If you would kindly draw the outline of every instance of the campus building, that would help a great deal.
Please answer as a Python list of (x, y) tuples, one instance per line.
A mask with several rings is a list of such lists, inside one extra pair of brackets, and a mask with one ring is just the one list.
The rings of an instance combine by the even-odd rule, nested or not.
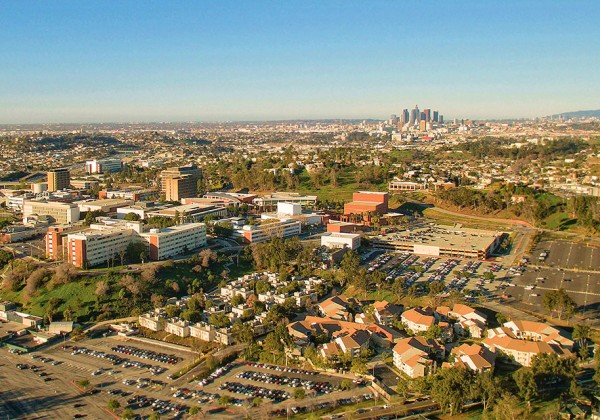
[(490, 256), (500, 243), (504, 233), (460, 227), (449, 227), (434, 225), (428, 225), (413, 228), (402, 232), (395, 232), (387, 234), (382, 234), (372, 238), (371, 242), (373, 247), (382, 249), (398, 251), (405, 251), (420, 255), (453, 257), (458, 258), (472, 258), (484, 260)]
[(66, 169), (58, 169), (47, 172), (48, 182), (48, 191), (52, 192), (61, 190), (69, 188), (70, 184), (70, 172)]
[(80, 217), (80, 209), (76, 204), (68, 203), (45, 201), (41, 201), (25, 200), (23, 203), (23, 220), (25, 221), (33, 215), (40, 216), (46, 216), (51, 223), (64, 224), (70, 224), (78, 221)]
[(314, 205), (317, 201), (317, 195), (302, 195), (298, 193), (288, 192), (276, 192), (276, 193), (264, 195), (253, 199), (253, 204), (255, 205), (264, 211), (270, 211), (274, 210), (279, 202), (292, 203), (304, 205)]
[(160, 178), (161, 180), (161, 190), (165, 195), (165, 201), (179, 201), (183, 198), (193, 197), (197, 197), (197, 187), (198, 181), (201, 177), (201, 170), (194, 165), (190, 166), (186, 166), (169, 168), (161, 172)]
[(353, 193), (353, 201), (344, 205), (344, 214), (361, 214), (367, 212), (382, 214), (387, 213), (388, 209), (388, 192), (381, 192), (362, 191)]
[(202, 223), (189, 223), (161, 229), (152, 229), (148, 232), (140, 234), (141, 236), (149, 246), (149, 258), (152, 260), (162, 260), (183, 254), (206, 245), (206, 225)]
[(94, 160), (86, 161), (85, 167), (88, 174), (102, 174), (114, 172), (119, 172), (122, 168), (122, 164), (121, 159), (103, 159), (101, 160)]
[(413, 191), (426, 190), (428, 187), (426, 183), (420, 183), (409, 181), (394, 180), (388, 183), (388, 189), (390, 192), (401, 191)]
[(340, 248), (347, 248), (351, 250), (357, 250), (360, 246), (360, 234), (350, 233), (333, 233), (329, 232), (331, 233), (326, 233), (321, 236), (321, 245), (331, 249)]
[(107, 263), (119, 262), (125, 255), (127, 248), (131, 243), (138, 242), (147, 245), (149, 260), (161, 260), (170, 258), (206, 245), (206, 226), (201, 223), (184, 224), (164, 229), (152, 229), (148, 232), (144, 232), (142, 223), (135, 221), (127, 221), (104, 218), (99, 218), (98, 222), (93, 224), (88, 228), (68, 229), (61, 227), (50, 227), (46, 236), (46, 249), (48, 257), (57, 260), (65, 260), (77, 267), (89, 267)]
[(254, 243), (267, 241), (275, 237), (285, 238), (298, 235), (301, 233), (301, 222), (296, 220), (290, 219), (279, 220), (275, 219), (270, 219), (259, 225), (244, 225), (240, 232), (244, 240), (250, 243)]

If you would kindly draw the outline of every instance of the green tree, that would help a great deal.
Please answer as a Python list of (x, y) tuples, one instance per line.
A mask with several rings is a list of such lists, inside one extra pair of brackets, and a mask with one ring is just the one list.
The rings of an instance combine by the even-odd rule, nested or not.
[(263, 399), (260, 397), (254, 397), (252, 401), (252, 405), (255, 407), (259, 407), (263, 402)]
[(504, 393), (500, 399), (496, 403), (493, 410), (494, 418), (496, 420), (520, 420), (522, 415), (522, 411), (518, 409), (519, 401), (517, 397), (509, 393)]
[(577, 341), (580, 347), (587, 347), (587, 342), (591, 340), (592, 336), (592, 332), (591, 328), (587, 325), (583, 324), (575, 324), (572, 335), (573, 340)]
[(140, 220), (140, 216), (136, 213), (130, 212), (131, 213), (127, 213), (124, 217), (124, 220), (129, 221), (138, 221)]
[(475, 383), (473, 387), (471, 387), (472, 394), (472, 398), (481, 400), (484, 412), (488, 410), (488, 409), (500, 395), (501, 387), (497, 378), (494, 378), (492, 373), (485, 372), (477, 375), (475, 379)]
[(221, 395), (218, 400), (218, 402), (220, 405), (227, 406), (231, 404), (231, 397), (227, 395)]
[(218, 328), (224, 328), (229, 326), (230, 325), (230, 321), (226, 314), (222, 313), (218, 314), (214, 314), (210, 315), (209, 319), (209, 323), (214, 326)]
[(434, 377), (431, 390), (431, 394), (435, 401), (439, 403), (443, 412), (449, 411), (451, 416), (461, 412), (465, 401), (468, 397), (469, 391), (471, 384), (469, 373), (464, 368), (452, 367), (443, 370)]
[(201, 408), (197, 406), (191, 406), (188, 412), (188, 413), (190, 416), (194, 416), (200, 413), (201, 412)]
[(524, 401), (530, 401), (536, 396), (538, 392), (538, 388), (535, 379), (534, 373), (532, 369), (523, 367), (518, 370), (513, 374), (513, 378), (517, 386), (519, 395)]
[(232, 329), (232, 333), (234, 337), (238, 342), (243, 343), (249, 343), (253, 341), (254, 337), (254, 332), (252, 327), (249, 323), (238, 322), (233, 325)]
[(242, 295), (236, 294), (232, 297), (231, 301), (231, 305), (233, 306), (237, 306), (244, 303), (245, 301)]
[(350, 250), (345, 253), (340, 264), (341, 276), (340, 281), (341, 287), (351, 282), (354, 278), (358, 276), (360, 265), (360, 258), (358, 254), (354, 251)]
[(396, 391), (402, 398), (406, 399), (408, 395), (409, 391), (409, 385), (407, 381), (402, 378), (400, 378), (396, 386)]
[(86, 379), (82, 379), (77, 382), (77, 383), (79, 387), (85, 390), (90, 386), (90, 384), (89, 380)]
[(107, 404), (107, 408), (112, 412), (116, 411), (121, 406), (118, 400), (114, 399), (110, 399)]
[(302, 388), (295, 388), (293, 392), (293, 397), (298, 400), (301, 400), (305, 398), (306, 393), (304, 389)]
[(127, 420), (133, 419), (135, 418), (135, 414), (132, 409), (128, 407), (124, 409), (121, 415), (121, 418)]

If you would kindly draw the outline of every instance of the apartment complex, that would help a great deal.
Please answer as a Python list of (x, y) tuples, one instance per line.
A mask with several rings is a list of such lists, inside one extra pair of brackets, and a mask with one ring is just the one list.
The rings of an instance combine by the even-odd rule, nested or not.
[(194, 165), (189, 166), (169, 168), (161, 172), (161, 190), (165, 195), (165, 201), (179, 201), (183, 198), (193, 197), (197, 197), (197, 185), (198, 181), (201, 177), (201, 170)]
[(66, 169), (57, 169), (55, 170), (47, 172), (48, 182), (48, 191), (52, 192), (62, 190), (70, 187), (70, 172)]
[(46, 216), (52, 223), (63, 224), (69, 224), (77, 222), (80, 217), (80, 208), (75, 204), (69, 203), (42, 201), (24, 200), (23, 205), (23, 219), (26, 220), (34, 215), (39, 216)]

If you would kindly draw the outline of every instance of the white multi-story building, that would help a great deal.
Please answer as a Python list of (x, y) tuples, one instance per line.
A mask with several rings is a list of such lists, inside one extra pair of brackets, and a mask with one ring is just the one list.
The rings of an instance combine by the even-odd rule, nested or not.
[(347, 248), (353, 250), (357, 250), (360, 246), (360, 234), (346, 233), (329, 232), (322, 235), (321, 238), (321, 245), (331, 249), (340, 248)]
[(138, 321), (139, 326), (143, 327), (155, 332), (164, 330), (166, 321), (164, 317), (158, 314), (151, 312), (150, 313), (144, 314), (139, 316)]
[(148, 232), (141, 234), (141, 237), (149, 244), (149, 257), (153, 260), (161, 260), (170, 258), (174, 256), (182, 254), (206, 245), (206, 225), (203, 223), (190, 223), (162, 229), (152, 229)]
[(101, 219), (99, 223), (92, 224), (89, 229), (67, 235), (67, 245), (68, 261), (77, 267), (93, 266), (109, 262), (119, 261), (124, 255), (129, 244), (136, 242), (144, 243), (148, 248), (148, 255), (150, 260), (164, 260), (188, 252), (206, 245), (206, 226), (202, 223), (185, 224), (163, 229), (152, 229), (148, 232), (143, 232), (142, 222), (108, 219)]
[(296, 220), (288, 219), (281, 220), (273, 219), (265, 222), (259, 225), (245, 225), (242, 230), (243, 237), (247, 242), (254, 243), (267, 241), (275, 237), (284, 238), (301, 234), (301, 222)]
[(122, 164), (121, 159), (104, 159), (102, 160), (96, 160), (86, 161), (85, 167), (88, 174), (97, 174), (104, 173), (117, 172), (122, 169)]

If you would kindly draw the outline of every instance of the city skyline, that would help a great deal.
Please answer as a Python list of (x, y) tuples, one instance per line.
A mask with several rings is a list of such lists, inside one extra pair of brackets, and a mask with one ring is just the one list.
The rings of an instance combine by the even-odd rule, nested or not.
[(443, 111), (446, 121), (454, 118), (491, 119), (535, 117), (599, 107), (600, 77), (595, 70), (600, 63), (600, 57), (588, 49), (600, 38), (600, 29), (593, 23), (600, 6), (592, 3), (564, 4), (533, 1), (508, 3), (466, 2), (456, 5), (435, 2), (412, 9), (401, 3), (373, 2), (288, 3), (254, 2), (250, 5), (233, 2), (205, 3), (169, 2), (119, 3), (21, 2), (2, 5), (7, 18), (0, 30), (0, 46), (5, 53), (5, 65), (0, 70), (0, 124), (156, 121), (242, 121), (312, 119), (384, 119), (392, 113), (400, 114), (405, 105), (422, 103)]

